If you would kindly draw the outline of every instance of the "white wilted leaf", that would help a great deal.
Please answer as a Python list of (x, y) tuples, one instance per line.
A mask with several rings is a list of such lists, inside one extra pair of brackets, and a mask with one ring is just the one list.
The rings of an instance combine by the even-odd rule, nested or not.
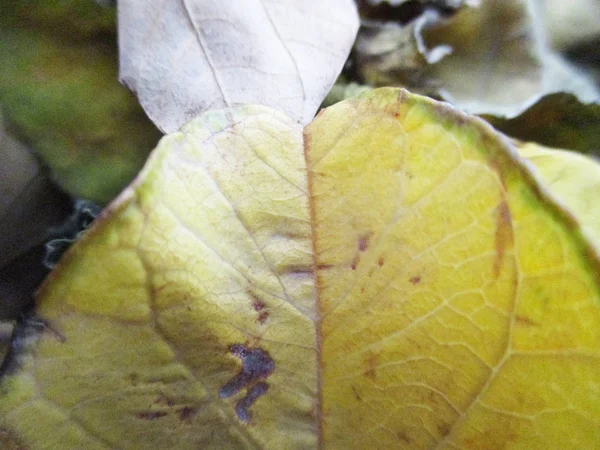
[(120, 0), (118, 4), (119, 26), (120, 80), (135, 92), (150, 118), (165, 132), (172, 132), (189, 120), (207, 109), (246, 104), (261, 104), (282, 110), (303, 123), (309, 122), (341, 70), (353, 43), (359, 23), (353, 0), (180, 0), (167, 2), (155, 0), (144, 1)]

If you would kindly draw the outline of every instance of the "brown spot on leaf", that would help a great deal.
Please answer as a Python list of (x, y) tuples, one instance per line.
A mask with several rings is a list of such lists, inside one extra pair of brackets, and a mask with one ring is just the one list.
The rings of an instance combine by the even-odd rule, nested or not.
[(421, 277), (419, 276), (414, 276), (409, 279), (409, 281), (414, 285), (419, 284), (421, 280)]
[(412, 440), (406, 433), (402, 432), (399, 432), (396, 434), (399, 440), (405, 443), (410, 445), (413, 441)]
[(160, 411), (157, 411), (153, 412), (138, 412), (136, 415), (137, 418), (152, 421), (150, 420), (155, 420), (166, 416), (168, 412)]
[(261, 325), (265, 323), (269, 317), (269, 312), (267, 311), (261, 311), (258, 315), (257, 321), (261, 324)]
[(367, 378), (374, 380), (376, 379), (376, 370), (378, 358), (378, 355), (373, 353), (369, 353), (365, 359), (365, 364), (366, 368), (364, 373)]
[(360, 257), (357, 253), (351, 263), (351, 268), (352, 270), (356, 270), (358, 264), (360, 259)]
[(333, 268), (334, 266), (330, 264), (319, 264), (315, 267), (317, 267), (317, 270), (327, 270)]
[(251, 290), (247, 288), (246, 292), (250, 298), (252, 306), (255, 311), (259, 311), (263, 309), (265, 306), (265, 304), (263, 300)]
[(379, 257), (378, 262), (379, 267), (381, 267), (384, 265), (384, 261), (385, 262), (383, 257)]
[(197, 412), (195, 408), (187, 406), (177, 410), (178, 416), (181, 421), (186, 421), (191, 419), (195, 416)]
[(515, 318), (515, 322), (520, 325), (527, 326), (538, 326), (540, 325), (529, 318), (524, 316), (516, 315)]
[(358, 401), (362, 401), (362, 399), (358, 391), (354, 385), (351, 386), (354, 395), (355, 397)]
[(495, 242), (496, 255), (494, 259), (493, 268), (494, 277), (498, 277), (501, 271), (506, 250), (512, 248), (513, 240), (512, 220), (509, 206), (504, 198), (497, 207), (497, 216)]
[(251, 292), (248, 292), (252, 299), (252, 304), (251, 302), (252, 307), (258, 314), (257, 320), (260, 324), (264, 324), (269, 317), (269, 313), (266, 309), (265, 311), (266, 305), (263, 300)]
[(374, 233), (370, 232), (359, 236), (357, 243), (357, 246), (359, 250), (359, 251), (364, 252), (368, 249), (370, 239)]
[(294, 276), (306, 276), (311, 275), (314, 273), (313, 266), (303, 266), (297, 265), (299, 266), (290, 266), (285, 269), (284, 274), (286, 274)]

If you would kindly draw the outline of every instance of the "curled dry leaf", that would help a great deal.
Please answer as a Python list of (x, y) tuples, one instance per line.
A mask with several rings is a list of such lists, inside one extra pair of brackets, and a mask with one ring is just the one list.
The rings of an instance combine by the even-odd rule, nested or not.
[(428, 48), (422, 39), (422, 32), (425, 27), (440, 20), (440, 13), (434, 10), (426, 10), (410, 23), (404, 25), (394, 22), (382, 23), (375, 21), (363, 21), (355, 46), (355, 54), (357, 66), (362, 77), (368, 84), (375, 86), (397, 85), (412, 86), (418, 86), (422, 92), (429, 90), (434, 93), (433, 86), (429, 86), (432, 81), (427, 74), (427, 64), (437, 62), (453, 50), (445, 44)]
[(500, 448), (593, 448), (600, 438), (600, 323), (599, 256), (574, 218), (533, 175), (507, 139), (480, 120), (468, 117), (448, 106), (394, 89), (381, 89), (327, 108), (305, 129), (284, 114), (266, 107), (248, 106), (205, 113), (162, 141), (133, 186), (124, 193), (82, 240), (72, 248), (40, 291), (38, 311), (50, 330), (40, 334), (24, 325), (12, 344), (20, 349), (5, 365), (0, 384), (0, 428), (31, 450), (43, 448), (280, 449)]
[(515, 117), (548, 93), (557, 92), (573, 92), (582, 101), (588, 102), (600, 99), (600, 93), (591, 78), (576, 69), (548, 47), (536, 2), (532, 0), (482, 0), (477, 7), (461, 7), (454, 15), (442, 15), (428, 8), (417, 18), (406, 25), (384, 24), (373, 30), (369, 24), (362, 28), (357, 41), (356, 56), (359, 72), (367, 83), (374, 86), (401, 85), (415, 91), (437, 96), (449, 101), (466, 111), (476, 114), (491, 114), (504, 117)]
[(600, 95), (592, 80), (578, 71), (558, 55), (548, 48), (537, 2), (533, 0), (508, 0), (499, 2), (494, 0), (482, 0), (480, 8), (463, 8), (446, 23), (435, 24), (424, 32), (424, 39), (432, 45), (451, 45), (453, 53), (431, 68), (431, 76), (440, 81), (440, 95), (468, 112), (478, 114), (487, 113), (507, 117), (515, 117), (546, 94), (554, 92), (573, 92), (584, 102), (599, 99)]
[(119, 19), (120, 79), (137, 94), (141, 104), (157, 126), (167, 132), (175, 131), (183, 124), (206, 110), (243, 104), (261, 104), (282, 110), (303, 123), (309, 122), (340, 72), (353, 43), (358, 25), (358, 18), (353, 0), (243, 0), (229, 1), (211, 0), (145, 1), (123, 0), (118, 3)]

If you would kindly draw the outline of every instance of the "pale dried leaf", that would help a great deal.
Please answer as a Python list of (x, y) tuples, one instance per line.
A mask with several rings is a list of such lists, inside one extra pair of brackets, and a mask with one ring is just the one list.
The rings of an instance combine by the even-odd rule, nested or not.
[(431, 68), (431, 76), (439, 80), (441, 96), (470, 113), (481, 114), (489, 113), (514, 118), (549, 92), (572, 92), (582, 101), (589, 102), (598, 99), (600, 95), (592, 80), (578, 71), (549, 48), (540, 14), (539, 6), (535, 0), (510, 0), (499, 2), (492, 0), (482, 0), (480, 8), (464, 8), (448, 23), (425, 32), (426, 40), (435, 45), (449, 44), (454, 50), (452, 54)]
[(539, 5), (533, 0), (482, 0), (477, 8), (467, 3), (453, 15), (440, 14), (434, 9), (425, 10), (419, 17), (406, 24), (389, 23), (379, 24), (371, 29), (363, 27), (357, 40), (356, 55), (358, 70), (364, 81), (374, 86), (397, 85), (404, 86), (416, 92), (443, 98), (469, 113), (494, 115), (511, 118), (517, 116), (550, 92), (571, 92), (584, 102), (598, 101), (600, 94), (592, 79), (574, 67), (549, 47), (540, 15)]
[(544, 23), (551, 43), (553, 47), (559, 50), (566, 50), (585, 42), (600, 37), (600, 2), (597, 0), (573, 0), (566, 2), (563, 0), (537, 0), (540, 4), (543, 13)]
[(172, 132), (189, 120), (207, 109), (244, 104), (261, 104), (282, 110), (303, 123), (309, 122), (341, 70), (353, 42), (358, 26), (358, 17), (352, 0), (278, 0), (237, 0), (233, 1), (209, 0), (182, 0), (170, 2), (121, 0), (118, 5), (119, 22), (120, 80), (135, 91), (148, 115), (164, 132)]

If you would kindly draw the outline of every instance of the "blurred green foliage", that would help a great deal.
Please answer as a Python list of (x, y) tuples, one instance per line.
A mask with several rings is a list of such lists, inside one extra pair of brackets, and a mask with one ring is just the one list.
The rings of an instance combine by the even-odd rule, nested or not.
[(50, 168), (56, 181), (71, 194), (88, 198), (100, 203), (107, 203), (135, 176), (160, 137), (160, 133), (145, 115), (134, 96), (118, 83), (115, 8), (103, 7), (90, 0), (51, 0), (32, 2), (24, 0), (4, 0), (0, 10), (0, 104), (11, 131), (38, 152)]

